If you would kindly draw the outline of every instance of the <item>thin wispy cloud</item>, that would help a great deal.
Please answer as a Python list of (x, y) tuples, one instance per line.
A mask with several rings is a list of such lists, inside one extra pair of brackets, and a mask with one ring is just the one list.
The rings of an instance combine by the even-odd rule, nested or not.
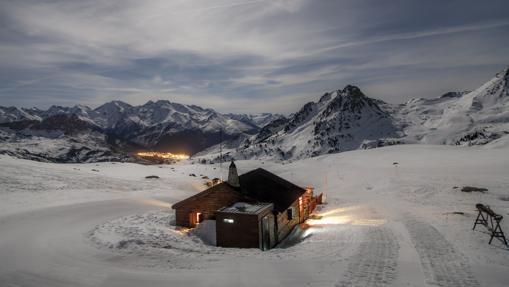
[(408, 40), (421, 38), (451, 34), (474, 31), (479, 31), (496, 28), (507, 27), (509, 26), (509, 20), (505, 20), (494, 23), (482, 23), (474, 25), (466, 25), (454, 27), (448, 27), (430, 30), (404, 33), (374, 37), (366, 40), (341, 43), (340, 44), (313, 51), (314, 55), (327, 52), (343, 48), (357, 46), (373, 44), (384, 42), (402, 40)]
[[(435, 97), (450, 90), (475, 88), (509, 63), (509, 54), (505, 51), (509, 44), (509, 18), (505, 12), (509, 6), (506, 1), (493, 1), (488, 5), (474, 1), (392, 1), (383, 4), (379, 1), (254, 0), (250, 1), (176, 1), (159, 0), (143, 1), (6, 1), (0, 2), (0, 105), (37, 106), (46, 107), (52, 104), (86, 104), (94, 106), (116, 99), (142, 105), (149, 100), (163, 99), (212, 107), (227, 112), (292, 112), (307, 101), (314, 100), (328, 90), (341, 88), (348, 84), (358, 84), (370, 96), (391, 102), (400, 102), (415, 97)], [(436, 77), (452, 79), (448, 81), (436, 81)]]

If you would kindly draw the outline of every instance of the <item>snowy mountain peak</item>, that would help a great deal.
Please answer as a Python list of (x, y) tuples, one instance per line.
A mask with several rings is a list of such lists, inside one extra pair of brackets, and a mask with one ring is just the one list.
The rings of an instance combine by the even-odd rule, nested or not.
[(361, 114), (364, 107), (372, 107), (375, 112), (382, 114), (382, 112), (378, 106), (373, 99), (366, 97), (362, 91), (356, 86), (348, 85), (343, 90), (339, 90), (336, 92), (337, 96), (331, 100), (328, 104), (321, 116), (322, 119), (328, 117), (332, 114), (339, 112), (347, 112)]
[(343, 89), (342, 93), (354, 97), (366, 97), (361, 91), (359, 87), (352, 85), (348, 85)]
[(264, 127), (258, 134), (245, 141), (235, 152), (234, 157), (243, 158), (257, 158), (298, 159), (328, 153), (351, 150), (359, 148), (365, 140), (376, 140), (382, 138), (393, 137), (397, 135), (393, 120), (389, 113), (381, 109), (378, 103), (384, 103), (367, 97), (357, 86), (349, 85), (342, 89), (328, 92), (321, 96), (318, 102), (310, 102), (306, 104), (297, 112), (288, 118), (281, 118)]
[(111, 101), (100, 106), (93, 110), (92, 119), (100, 126), (107, 129), (113, 128), (133, 107), (125, 102), (119, 101)]
[(463, 97), (462, 106), (472, 112), (480, 111), (490, 109), (497, 106), (505, 105), (509, 100), (509, 69), (507, 68), (502, 71), (503, 72), (498, 73), (489, 81), (477, 89)]
[(505, 91), (505, 96), (509, 95), (509, 67), (506, 67), (502, 72), (503, 84), (503, 88)]
[(438, 98), (412, 100), (395, 110), (394, 116), (400, 122), (404, 132), (406, 141), (433, 144), (443, 144), (474, 145), (485, 144), (506, 135), (509, 131), (509, 70), (506, 68), (484, 84), (471, 92), (463, 92), (449, 93)]
[(118, 100), (114, 100), (106, 103), (100, 106), (95, 109), (96, 111), (98, 110), (114, 108), (119, 109), (125, 109), (132, 108), (132, 106), (124, 102)]
[(459, 98), (466, 94), (470, 93), (472, 91), (465, 91), (461, 92), (448, 92), (444, 94), (441, 96), (439, 97), (442, 99)]
[(35, 114), (31, 114), (29, 109), (21, 109), (17, 107), (12, 106), (10, 107), (6, 107), (0, 106), (0, 123), (12, 122), (16, 121), (27, 120), (40, 120), (39, 116)]
[(322, 103), (330, 101), (332, 98), (332, 94), (331, 92), (327, 92), (319, 99), (318, 103)]
[(507, 66), (502, 72), (503, 75), (504, 73), (504, 77), (506, 80), (509, 79), (509, 66)]

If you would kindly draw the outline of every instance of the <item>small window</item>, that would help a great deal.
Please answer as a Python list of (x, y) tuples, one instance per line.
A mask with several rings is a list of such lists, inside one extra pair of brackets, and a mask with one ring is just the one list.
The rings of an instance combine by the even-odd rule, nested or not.
[(290, 220), (294, 219), (295, 213), (294, 208), (292, 207), (288, 209), (287, 210), (287, 216), (288, 220)]
[(234, 220), (229, 218), (226, 218), (222, 220), (224, 221), (222, 222), (232, 224), (234, 223)]

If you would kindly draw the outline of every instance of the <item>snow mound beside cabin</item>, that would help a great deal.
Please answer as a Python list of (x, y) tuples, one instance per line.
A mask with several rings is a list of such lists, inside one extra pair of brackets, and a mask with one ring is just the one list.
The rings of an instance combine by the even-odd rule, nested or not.
[(323, 227), (313, 227), (307, 232), (303, 232), (303, 240), (299, 240), (297, 244), (291, 244), (265, 251), (254, 248), (249, 249), (229, 248), (224, 248), (211, 245), (207, 240), (203, 240), (203, 228), (187, 229), (174, 226), (174, 213), (166, 210), (159, 210), (140, 214), (136, 214), (115, 219), (97, 226), (87, 234), (87, 238), (99, 249), (106, 249), (124, 255), (133, 255), (139, 260), (145, 258), (160, 263), (165, 262), (167, 268), (201, 269), (206, 262), (227, 261), (237, 257), (247, 257), (266, 260), (287, 260), (288, 258), (309, 259), (343, 256), (355, 250), (350, 250), (357, 238), (362, 236), (364, 230), (357, 226), (336, 226), (332, 235), (319, 232)]

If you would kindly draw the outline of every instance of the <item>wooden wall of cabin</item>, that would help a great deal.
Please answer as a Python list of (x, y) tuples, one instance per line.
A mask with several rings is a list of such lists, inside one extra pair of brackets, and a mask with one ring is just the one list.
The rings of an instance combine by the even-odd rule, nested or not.
[(299, 204), (300, 220), (301, 224), (302, 223), (309, 218), (311, 212), (312, 212), (311, 208), (313, 197), (313, 189), (308, 187), (307, 189), (306, 187), (306, 192), (302, 195), (300, 200), (302, 200), (302, 205)]
[(262, 239), (263, 233), (262, 228), (262, 218), (266, 216), (267, 216), (269, 221), (269, 232), (270, 244), (270, 248), (273, 248), (278, 243), (277, 240), (277, 236), (276, 232), (275, 225), (276, 216), (274, 215), (272, 211), (265, 213), (258, 216), (259, 226), (259, 242), (262, 242), (263, 238)]
[(231, 205), (239, 201), (243, 201), (241, 195), (235, 192), (233, 192), (228, 188), (224, 188), (219, 187), (205, 195), (189, 201), (184, 205), (175, 209), (176, 213), (176, 226), (194, 227), (190, 220), (190, 214), (196, 212), (202, 213), (203, 220), (212, 219), (214, 218), (215, 211), (223, 207)]
[(299, 200), (297, 199), (289, 208), (293, 207), (295, 211), (294, 213), (294, 217), (290, 220), (288, 219), (288, 215), (286, 210), (282, 212), (277, 215), (277, 241), (278, 243), (282, 241), (290, 232), (296, 225), (300, 223), (301, 219), (300, 220), (299, 204)]
[[(226, 213), (218, 212), (216, 214), (216, 242), (217, 246), (225, 247), (246, 248), (259, 248), (260, 243), (259, 242), (259, 217), (255, 214)], [(225, 219), (229, 219), (233, 220), (233, 223), (228, 223), (223, 220)]]

